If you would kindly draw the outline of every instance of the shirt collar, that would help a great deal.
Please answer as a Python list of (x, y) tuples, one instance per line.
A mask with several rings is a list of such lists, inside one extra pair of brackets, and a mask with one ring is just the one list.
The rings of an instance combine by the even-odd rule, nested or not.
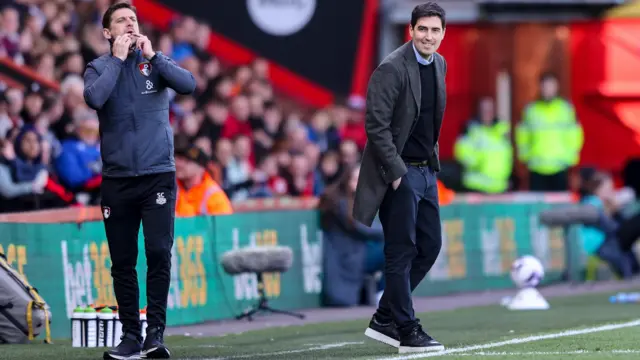
[(432, 63), (434, 59), (433, 53), (429, 58), (430, 59), (424, 59), (417, 50), (414, 44), (412, 42), (412, 47), (414, 51), (416, 58), (419, 64), (426, 65), (428, 65)]

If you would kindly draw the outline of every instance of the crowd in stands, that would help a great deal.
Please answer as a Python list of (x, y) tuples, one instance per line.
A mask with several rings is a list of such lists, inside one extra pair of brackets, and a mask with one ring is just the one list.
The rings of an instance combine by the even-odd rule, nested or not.
[[(349, 101), (309, 113), (283, 109), (269, 78), (267, 63), (262, 59), (237, 67), (227, 67), (205, 50), (210, 28), (189, 17), (175, 18), (169, 31), (159, 32), (141, 22), (140, 31), (151, 39), (154, 49), (162, 52), (193, 73), (197, 81), (196, 93), (188, 96), (173, 95), (170, 115), (176, 138), (176, 144), (194, 143), (208, 156), (211, 172), (232, 201), (281, 195), (300, 196), (316, 196), (340, 177), (342, 170), (357, 163), (366, 141), (361, 101)], [(3, 0), (0, 4), (0, 56), (34, 71), (38, 78), (24, 90), (2, 84), (0, 97), (0, 212), (17, 211), (98, 203), (101, 169), (97, 114), (85, 104), (83, 96), (83, 74), (86, 63), (109, 51), (109, 43), (102, 36), (101, 16), (112, 1), (108, 0), (83, 1), (47, 0)], [(42, 82), (59, 83), (59, 91), (48, 89)]]

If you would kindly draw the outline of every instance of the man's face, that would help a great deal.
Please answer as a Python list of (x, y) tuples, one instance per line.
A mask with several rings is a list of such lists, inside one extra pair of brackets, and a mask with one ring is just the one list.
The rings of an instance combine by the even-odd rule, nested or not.
[(307, 159), (302, 155), (297, 155), (293, 157), (291, 165), (291, 171), (292, 175), (297, 176), (302, 176), (306, 175), (309, 171), (309, 165)]
[(96, 118), (88, 118), (83, 121), (78, 127), (78, 137), (84, 141), (85, 143), (93, 145), (97, 143), (99, 139), (99, 120)]
[(133, 34), (139, 34), (139, 27), (136, 14), (130, 9), (126, 8), (116, 10), (111, 17), (111, 21), (110, 25), (108, 29), (103, 29), (103, 35), (108, 39), (112, 41), (118, 36), (128, 33)]
[(216, 145), (216, 157), (220, 163), (224, 166), (228, 164), (231, 159), (233, 155), (233, 145), (229, 140), (225, 139), (219, 139)]
[(245, 136), (241, 136), (236, 139), (234, 146), (234, 154), (238, 159), (245, 160), (249, 158), (251, 153), (251, 142), (249, 138)]
[(557, 96), (558, 90), (558, 83), (556, 79), (554, 78), (545, 78), (541, 83), (541, 94), (544, 99), (551, 99)]
[(483, 98), (481, 101), (479, 106), (480, 118), (483, 124), (490, 125), (493, 121), (495, 117), (494, 104), (491, 98)]
[(37, 115), (41, 112), (44, 101), (42, 97), (38, 94), (34, 93), (27, 96), (26, 96), (24, 100), (25, 108), (29, 114), (33, 115)]
[(6, 96), (9, 104), (9, 113), (13, 115), (18, 114), (22, 110), (24, 102), (24, 97), (23, 93), (19, 90), (15, 88), (11, 88), (6, 92)]
[(320, 154), (320, 150), (318, 146), (312, 143), (310, 143), (305, 146), (304, 153), (307, 158), (309, 167), (312, 169), (316, 168), (317, 165), (319, 161)]
[(250, 115), (250, 104), (248, 98), (244, 96), (237, 96), (233, 101), (232, 106), (232, 110), (234, 115), (237, 119), (241, 121), (247, 121)]
[(79, 106), (84, 106), (83, 88), (82, 84), (75, 84), (70, 87), (68, 92), (64, 95), (63, 99), (66, 109), (73, 110)]
[(415, 26), (410, 29), (410, 34), (413, 40), (413, 43), (418, 52), (425, 58), (430, 56), (437, 51), (445, 34), (445, 30), (443, 27), (441, 19), (435, 15), (430, 17), (422, 17), (417, 21)]
[(196, 163), (182, 156), (175, 156), (176, 178), (181, 181), (185, 181), (197, 176), (199, 174), (201, 167)]
[(39, 140), (35, 132), (31, 131), (25, 133), (23, 137), (20, 145), (22, 151), (29, 161), (30, 160), (34, 159), (41, 153), (41, 148)]
[(343, 163), (349, 165), (355, 164), (358, 160), (358, 151), (357, 146), (354, 142), (350, 141), (343, 141), (340, 146), (340, 151)]
[(6, 8), (2, 13), (2, 28), (4, 32), (11, 34), (17, 33), (19, 29), (20, 25), (19, 14), (15, 9), (11, 8)]

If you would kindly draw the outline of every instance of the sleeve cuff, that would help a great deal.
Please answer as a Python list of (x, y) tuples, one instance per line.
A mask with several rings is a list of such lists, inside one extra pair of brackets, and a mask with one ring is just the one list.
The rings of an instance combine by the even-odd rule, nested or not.
[(115, 56), (112, 55), (110, 58), (112, 63), (117, 64), (115, 65), (122, 66), (124, 63), (124, 61)]

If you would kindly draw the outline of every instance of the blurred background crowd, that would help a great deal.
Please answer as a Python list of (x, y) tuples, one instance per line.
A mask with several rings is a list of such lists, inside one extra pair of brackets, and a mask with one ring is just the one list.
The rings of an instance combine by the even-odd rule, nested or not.
[[(170, 114), (178, 146), (196, 145), (206, 156), (204, 164), (232, 201), (283, 195), (309, 197), (321, 194), (325, 186), (334, 182), (345, 167), (355, 165), (366, 142), (361, 102), (348, 100), (314, 111), (297, 109), (280, 102), (269, 80), (267, 64), (262, 58), (240, 67), (227, 67), (204, 49), (209, 28), (190, 17), (176, 18), (169, 32), (160, 32), (141, 22), (141, 32), (149, 36), (155, 49), (168, 55), (183, 67), (191, 71), (197, 79), (197, 90), (193, 96), (173, 96)], [(3, 83), (0, 95), (0, 136), (2, 140), (2, 161), (0, 165), (0, 191), (2, 212), (98, 203), (101, 171), (97, 116), (83, 101), (83, 71), (86, 63), (109, 51), (109, 44), (102, 36), (101, 16), (112, 1), (16, 1), (3, 2), (0, 20), (0, 55), (33, 70), (39, 79), (59, 83), (59, 91), (50, 91), (35, 80), (23, 91)]]

